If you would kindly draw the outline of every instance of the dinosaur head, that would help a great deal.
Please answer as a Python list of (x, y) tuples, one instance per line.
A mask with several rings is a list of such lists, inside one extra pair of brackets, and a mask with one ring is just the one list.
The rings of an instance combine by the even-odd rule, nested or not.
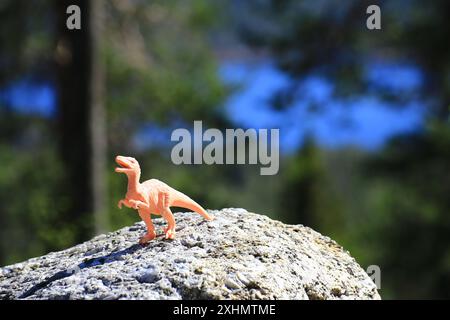
[(115, 159), (116, 163), (120, 166), (115, 168), (115, 172), (122, 173), (124, 173), (128, 175), (136, 174), (140, 174), (140, 168), (139, 164), (137, 160), (131, 157), (121, 156), (117, 156)]

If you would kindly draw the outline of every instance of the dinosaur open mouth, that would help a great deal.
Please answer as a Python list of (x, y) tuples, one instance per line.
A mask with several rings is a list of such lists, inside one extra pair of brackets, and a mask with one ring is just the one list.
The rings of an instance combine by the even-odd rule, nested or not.
[(115, 169), (116, 172), (123, 172), (122, 168), (123, 169), (131, 169), (131, 165), (130, 164), (119, 157), (116, 158), (116, 163), (120, 166)]

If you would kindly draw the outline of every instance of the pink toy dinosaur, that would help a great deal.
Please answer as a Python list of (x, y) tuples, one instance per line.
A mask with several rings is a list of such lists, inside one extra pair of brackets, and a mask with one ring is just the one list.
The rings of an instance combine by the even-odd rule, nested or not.
[(174, 239), (175, 235), (175, 228), (176, 224), (170, 208), (172, 206), (187, 208), (198, 213), (208, 220), (213, 219), (202, 207), (189, 197), (156, 179), (151, 179), (141, 183), (139, 182), (141, 173), (140, 167), (138, 161), (131, 157), (117, 156), (115, 160), (119, 167), (115, 168), (115, 172), (127, 174), (128, 182), (126, 197), (118, 202), (118, 207), (121, 208), (122, 204), (130, 208), (138, 210), (140, 216), (147, 226), (147, 234), (140, 238), (139, 243), (144, 244), (156, 237), (156, 233), (151, 218), (151, 214), (161, 215), (168, 223), (168, 227), (164, 229), (166, 239)]

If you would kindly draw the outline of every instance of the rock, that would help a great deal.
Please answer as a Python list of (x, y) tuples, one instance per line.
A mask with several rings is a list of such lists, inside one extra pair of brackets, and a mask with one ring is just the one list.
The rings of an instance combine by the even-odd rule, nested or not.
[[(208, 222), (195, 212), (175, 213), (178, 231), (175, 240), (165, 240), (160, 236), (144, 247), (136, 243), (146, 228), (142, 222), (93, 239), (71, 248), (5, 267), (0, 269), (0, 299), (227, 299), (380, 299), (375, 285), (366, 273), (350, 255), (334, 241), (306, 227), (299, 225), (287, 225), (264, 216), (232, 208), (209, 212), (216, 217), (214, 221)], [(166, 223), (161, 219), (154, 219), (156, 230), (161, 230)]]
[(137, 277), (137, 280), (141, 283), (153, 283), (161, 279), (161, 276), (157, 268), (153, 266), (150, 266), (150, 267), (142, 272), (142, 274)]

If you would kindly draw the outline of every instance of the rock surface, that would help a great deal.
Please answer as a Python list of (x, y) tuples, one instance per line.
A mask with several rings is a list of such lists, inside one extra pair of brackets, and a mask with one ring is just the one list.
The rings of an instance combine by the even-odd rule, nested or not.
[[(0, 269), (0, 299), (221, 299), (380, 299), (376, 287), (367, 274), (346, 251), (332, 240), (302, 225), (287, 225), (264, 216), (232, 208), (209, 212), (217, 219), (208, 223), (199, 214), (188, 212), (175, 214), (179, 230), (175, 240), (164, 240), (161, 236), (144, 247), (136, 243), (146, 229), (142, 222), (110, 233), (98, 236), (89, 241), (63, 251), (51, 253)], [(160, 231), (164, 224), (162, 219), (154, 219), (156, 229)]]

